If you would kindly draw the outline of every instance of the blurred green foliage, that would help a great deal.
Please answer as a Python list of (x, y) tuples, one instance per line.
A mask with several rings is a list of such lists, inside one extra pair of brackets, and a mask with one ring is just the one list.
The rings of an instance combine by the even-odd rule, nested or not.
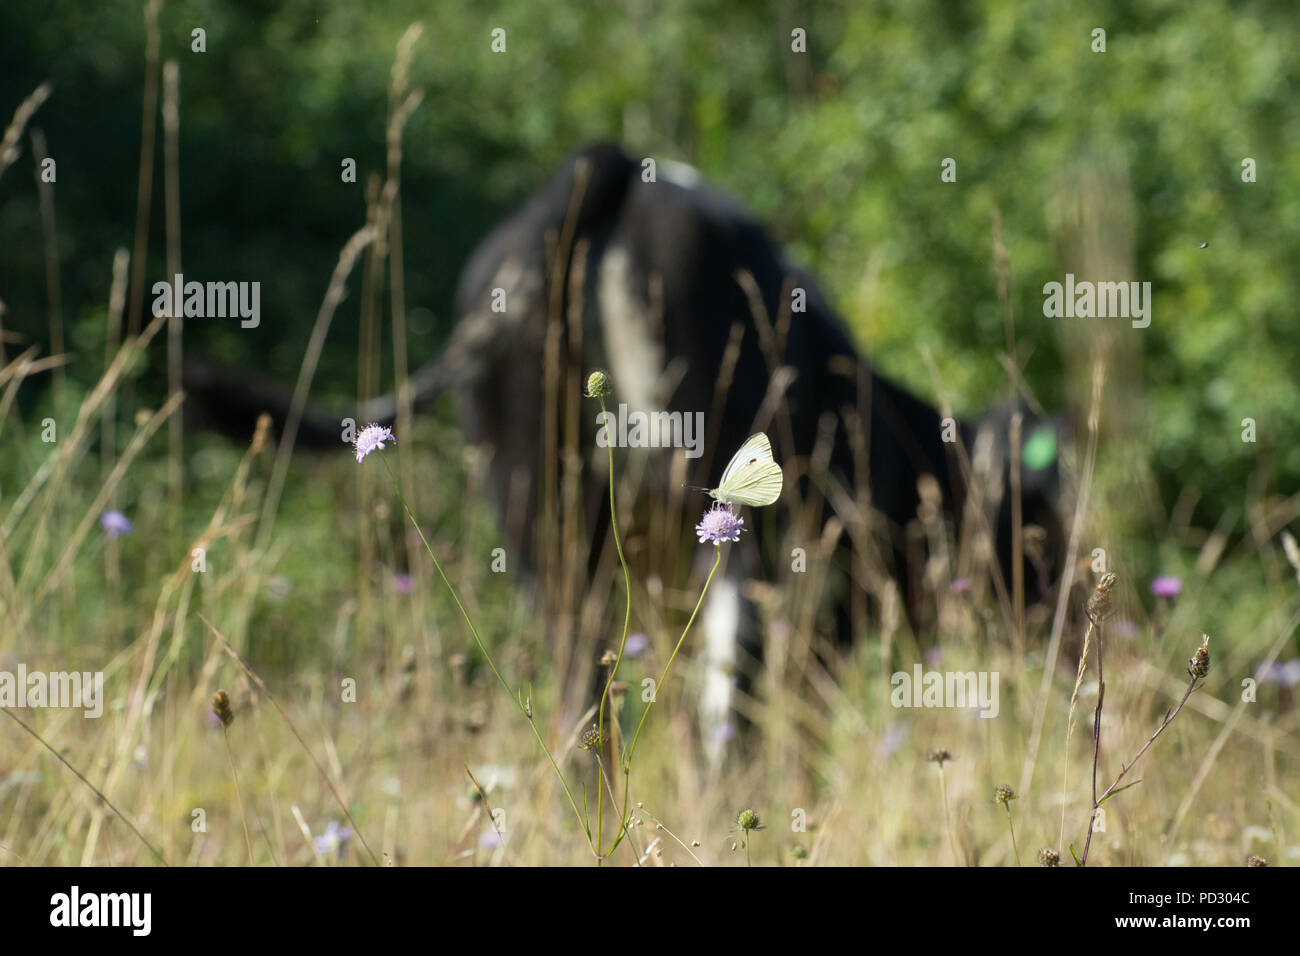
[[(407, 128), (403, 184), (407, 293), (414, 360), (432, 355), (448, 330), (455, 275), (478, 239), (573, 149), (591, 138), (617, 139), (633, 154), (685, 159), (749, 206), (798, 262), (814, 272), (881, 368), (930, 397), (936, 394), (921, 354), (928, 346), (960, 411), (976, 411), (1003, 390), (1004, 321), (994, 269), (992, 215), (999, 211), (1012, 277), (1010, 296), (1027, 380), (1050, 409), (1087, 402), (1059, 320), (1042, 317), (1042, 286), (1068, 271), (1052, 204), (1077, 189), (1075, 172), (1095, 161), (1117, 167), (1130, 222), (1131, 278), (1153, 283), (1155, 319), (1145, 331), (1108, 319), (1139, 363), (1145, 449), (1168, 500), (1188, 483), (1202, 487), (1211, 516), (1236, 503), (1262, 460), (1264, 490), (1296, 491), (1300, 463), (1300, 386), (1291, 366), (1300, 350), (1300, 278), (1290, 264), (1300, 241), (1300, 121), (1296, 108), (1300, 8), (1285, 2), (988, 2), (980, 8), (937, 0), (860, 3), (694, 2), (432, 4), (405, 0), (351, 4), (312, 0), (168, 0), (162, 15), (162, 56), (180, 61), (183, 259), (190, 277), (262, 280), (262, 327), (242, 332), (235, 323), (191, 324), (186, 346), (292, 379), (339, 247), (364, 220), (365, 178), (383, 171), (387, 80), (396, 42), (409, 22), (424, 21), (412, 75), (427, 97)], [(0, 110), (5, 116), (42, 80), (52, 80), (55, 94), (35, 118), (59, 163), (56, 202), (65, 319), (72, 349), (100, 342), (113, 249), (132, 245), (145, 48), (141, 0), (6, 0), (0, 11)], [(47, 338), (40, 216), (27, 155), (0, 180), (0, 292), (7, 325), (39, 340)], [(356, 380), (356, 294), (341, 309), (318, 378), (319, 390), (345, 394)], [(160, 134), (148, 282), (163, 276)], [(95, 378), (98, 350), (69, 371), (82, 384)], [(341, 158), (357, 158), (360, 183), (340, 183)], [(1240, 419), (1259, 422), (1259, 445), (1240, 443)], [(489, 51), (491, 28), (507, 30), (507, 53)], [(792, 29), (807, 30), (807, 55), (790, 52)], [(957, 160), (957, 183), (939, 181), (944, 157)], [(1241, 182), (1242, 158), (1258, 162), (1258, 182)], [(207, 53), (190, 52), (193, 28), (206, 29)], [(1107, 52), (1092, 52), (1092, 30), (1106, 29)]]

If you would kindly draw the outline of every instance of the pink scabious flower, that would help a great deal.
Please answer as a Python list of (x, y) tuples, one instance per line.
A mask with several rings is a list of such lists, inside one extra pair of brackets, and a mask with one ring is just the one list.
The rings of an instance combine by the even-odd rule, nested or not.
[(362, 462), (367, 455), (374, 451), (384, 449), (386, 441), (395, 443), (395, 439), (390, 428), (372, 423), (363, 428), (357, 435), (354, 444), (355, 455), (358, 463)]
[(107, 510), (102, 513), (100, 519), (101, 527), (110, 539), (114, 539), (122, 535), (130, 533), (133, 528), (132, 522), (119, 511)]
[(1182, 587), (1181, 581), (1177, 578), (1172, 576), (1162, 575), (1153, 579), (1151, 583), (1151, 590), (1154, 596), (1173, 599), (1181, 593)]
[(710, 510), (706, 511), (695, 529), (701, 543), (710, 543), (718, 545), (725, 541), (737, 542), (739, 539), (744, 521), (731, 508), (717, 502)]
[(971, 579), (962, 577), (953, 580), (951, 583), (951, 591), (954, 593), (963, 593), (969, 591), (971, 587)]

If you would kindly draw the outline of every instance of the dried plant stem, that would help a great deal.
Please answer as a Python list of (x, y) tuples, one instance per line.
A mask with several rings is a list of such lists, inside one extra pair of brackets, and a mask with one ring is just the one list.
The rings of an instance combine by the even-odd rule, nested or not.
[(223, 722), (222, 729), (233, 779), (242, 822), (250, 867), (254, 864), (253, 851), (251, 845), (246, 812), (244, 807), (234, 760), (232, 747), (229, 738), (228, 729)]
[[(609, 424), (610, 420), (603, 395), (599, 397), (606, 431), (609, 475), (609, 495), (611, 528), (624, 580), (625, 590), (625, 617), (622, 637), (616, 658), (601, 694), (599, 704), (597, 728), (603, 748), (606, 733), (605, 707), (624, 655), (630, 628), (631, 587), (629, 570), (623, 550), (618, 525), (615, 498), (615, 476), (612, 450), (614, 443)], [(603, 833), (604, 789), (598, 786), (597, 817), (597, 840), (596, 845), (599, 851), (603, 846)], [(600, 866), (604, 857), (603, 853), (598, 853), (596, 865)], [(610, 791), (611, 806), (615, 806), (615, 797), (611, 786)]]
[(940, 779), (942, 804), (944, 813), (945, 827), (951, 852), (955, 865), (961, 865), (961, 860), (957, 853), (946, 791), (946, 781), (942, 761), (938, 765)]
[(341, 796), (327, 772), (289, 717), (270, 693), (264, 681), (243, 659), (234, 649), (225, 638), (201, 613), (201, 619), (244, 673), (259, 689), (276, 711), (312, 761), (331, 793), (350, 823), (354, 832), (375, 864), (380, 865), (379, 859), (375, 854), (351, 813), (346, 801)]
[(141, 832), (103, 793), (87, 780), (85, 776), (74, 767), (51, 745), (46, 741), (32, 728), (7, 708), (0, 707), (2, 711), (45, 748), (68, 769), (88, 788), (95, 794), (97, 798), (131, 829), (140, 840), (164, 866), (169, 865), (164, 857), (144, 836)]
[(1089, 618), (1081, 654), (1067, 718), (1067, 731), (1065, 741), (1065, 758), (1063, 765), (1061, 820), (1057, 848), (1059, 852), (1064, 840), (1064, 836), (1069, 770), (1069, 746), (1074, 724), (1074, 717), (1079, 691), (1082, 685), (1095, 627), (1093, 620)]
[(385, 455), (380, 455), (393, 483), (397, 496), (441, 578), (457, 606), (481, 654), (498, 681), (527, 721), (539, 745), (550, 762), (587, 841), (594, 854), (599, 852), (592, 840), (589, 824), (578, 806), (564, 775), (536, 725), (531, 709), (531, 701), (526, 705), (510, 686), (501, 673), (478, 632), (454, 587), (446, 575), (402, 493), (396, 477)]
[(631, 743), (623, 757), (623, 802), (620, 817), (620, 828), (607, 854), (612, 854), (628, 831), (628, 808), (630, 789), (630, 776), (633, 757), (649, 712), (663, 688), (672, 665), (681, 649), (702, 605), (712, 580), (721, 562), (721, 545), (715, 545), (715, 559), (696, 604), (688, 621), (654, 688), (654, 692), (651, 698), (646, 704)]
[(1018, 790), (1028, 792), (1031, 786), (1062, 638), (1066, 611), (1074, 579), (1076, 557), (1078, 553), (1090, 496), (1098, 446), (1101, 397), (1105, 376), (1105, 366), (1099, 355), (1094, 363), (1088, 423), (1088, 440), (1069, 538), (1063, 577), (1060, 583), (1050, 640), (1046, 654), (1030, 738)]
[(29, 121), (42, 104), (49, 98), (52, 88), (50, 82), (43, 82), (18, 106), (0, 141), (0, 174), (17, 159), (22, 135)]
[(1013, 849), (1017, 862), (1017, 866), (1022, 866), (1022, 864), (1015, 836), (1013, 819), (1008, 806), (1007, 811), (1008, 822)]
[(479, 795), (481, 800), (481, 804), (501, 842), (503, 852), (506, 844), (506, 837), (504, 832), (499, 826), (493, 813), (486, 789), (482, 785), (474, 776), (467, 765), (466, 772)]
[[(1086, 864), (1096, 816), (1096, 811), (1100, 804), (1117, 792), (1120, 783), (1164, 730), (1171, 724), (1201, 682), (1200, 678), (1192, 677), (1185, 692), (1176, 707), (1167, 713), (1159, 725), (1142, 747), (1128, 763), (1124, 765), (1115, 780), (1098, 796), (1096, 792), (1096, 750), (1094, 754), (1094, 797), (1092, 811), (1090, 815), (1087, 837), (1080, 861), (1081, 866)], [(1096, 714), (1094, 734), (1099, 748), (1101, 708), (1103, 695), (1099, 686), (1099, 697)]]

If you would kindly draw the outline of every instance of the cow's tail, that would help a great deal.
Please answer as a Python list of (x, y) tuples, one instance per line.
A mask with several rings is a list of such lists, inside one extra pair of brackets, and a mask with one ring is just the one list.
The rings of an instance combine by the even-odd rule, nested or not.
[[(517, 324), (527, 320), (527, 309), (493, 310), (493, 290), (504, 289), (506, 302), (545, 301), (545, 236), (567, 232), (575, 239), (606, 226), (617, 215), (635, 171), (634, 163), (614, 145), (598, 143), (582, 148), (519, 213), (502, 223), (481, 243), (464, 268), (456, 295), (457, 324), (444, 348), (409, 377), (410, 398), (414, 411), (428, 408), (444, 394), (478, 381), (484, 369), (509, 345)], [(259, 412), (270, 412), (278, 432), (288, 413), (293, 391), (279, 383), (206, 359), (187, 359), (183, 384), (193, 405), (203, 409), (203, 425), (247, 437)], [(306, 408), (296, 439), (301, 446), (324, 447), (339, 443), (343, 419), (351, 416), (357, 423), (391, 424), (396, 417), (399, 398), (395, 390), (361, 403), (352, 414), (332, 414), (316, 405)]]

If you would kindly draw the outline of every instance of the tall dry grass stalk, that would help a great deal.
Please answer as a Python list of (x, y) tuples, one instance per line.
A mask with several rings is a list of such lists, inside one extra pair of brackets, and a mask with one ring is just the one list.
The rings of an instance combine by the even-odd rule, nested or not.
[(249, 680), (253, 682), (261, 693), (272, 706), (311, 760), (338, 805), (347, 818), (359, 840), (375, 865), (380, 865), (380, 861), (368, 843), (352, 814), (347, 802), (326, 770), (287, 714), (271, 694), (264, 681), (235, 650), (221, 633), (202, 615), (198, 616), (222, 648)]
[(1038, 755), (1047, 708), (1060, 650), (1067, 608), (1073, 585), (1081, 536), (1084, 531), (1096, 461), (1101, 403), (1105, 373), (1105, 367), (1099, 356), (1093, 365), (1091, 396), (1088, 419), (1088, 442), (1079, 479), (1062, 577), (1058, 587), (1057, 603), (1034, 712), (1033, 723), (1018, 790), (1023, 793), (1030, 790)]
[(20, 151), (19, 146), (24, 132), (32, 117), (50, 96), (53, 88), (48, 81), (37, 86), (30, 95), (18, 105), (0, 140), (0, 177), (5, 170), (17, 160)]
[[(179, 67), (177, 61), (169, 59), (164, 65), (162, 73), (163, 83), (162, 112), (164, 131), (164, 198), (167, 278), (182, 275), (179, 149)], [(169, 423), (168, 450), (168, 499), (171, 518), (170, 541), (173, 546), (180, 544), (183, 494), (183, 431), (180, 416), (175, 416)], [(181, 395), (182, 381), (184, 311), (178, 302), (168, 323), (167, 348), (167, 376), (169, 397)]]

